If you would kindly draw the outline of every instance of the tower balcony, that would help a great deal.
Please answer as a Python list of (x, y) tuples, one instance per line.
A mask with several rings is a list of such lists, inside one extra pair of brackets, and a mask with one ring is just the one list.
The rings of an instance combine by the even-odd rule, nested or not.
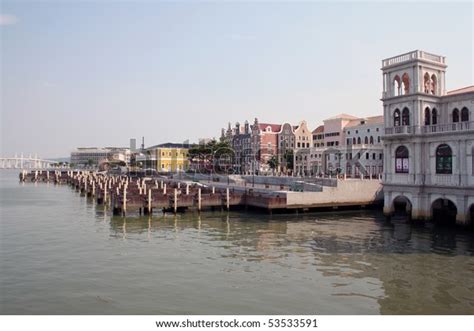
[(474, 121), (469, 122), (463, 122), (444, 124), (433, 125), (417, 126), (400, 126), (385, 128), (385, 136), (405, 135), (409, 135), (416, 134), (414, 135), (427, 134), (435, 134), (451, 132), (457, 132), (474, 130)]
[(410, 52), (406, 53), (393, 57), (382, 60), (382, 68), (383, 68), (415, 60), (424, 60), (432, 62), (439, 64), (445, 65), (445, 58), (446, 57), (418, 50)]

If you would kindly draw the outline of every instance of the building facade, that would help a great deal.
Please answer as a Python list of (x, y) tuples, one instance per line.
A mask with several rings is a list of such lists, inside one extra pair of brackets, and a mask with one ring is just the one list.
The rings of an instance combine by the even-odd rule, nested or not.
[(253, 154), (251, 172), (262, 174), (267, 174), (272, 173), (274, 169), (271, 169), (269, 162), (272, 157), (278, 157), (278, 133), (281, 129), (281, 124), (259, 123), (256, 117), (252, 126), (251, 140), (252, 156)]
[(80, 147), (75, 151), (71, 152), (71, 164), (81, 167), (90, 166), (99, 166), (102, 162), (121, 161), (125, 163), (125, 164), (129, 164), (130, 160), (130, 149), (123, 147), (106, 147), (102, 148), (92, 147)]
[(143, 162), (146, 169), (149, 167), (154, 169), (158, 172), (170, 173), (187, 171), (189, 169), (190, 163), (188, 155), (189, 145), (173, 143), (167, 143), (163, 144), (152, 146), (145, 149), (143, 155), (137, 158), (137, 162)]
[(383, 84), (383, 92), (382, 96), (384, 115), (385, 134), (383, 139), (385, 172), (383, 177), (384, 199), (384, 211), (386, 215), (395, 215), (399, 213), (405, 213), (413, 219), (448, 221), (464, 224), (472, 222), (474, 211), (474, 124), (472, 120), (474, 105), (474, 86), (447, 92), (445, 86), (446, 61), (445, 57), (417, 50), (412, 52), (382, 60)]
[(298, 127), (294, 131), (295, 138), (294, 159), (294, 172), (296, 176), (306, 176), (310, 175), (311, 165), (310, 150), (313, 145), (313, 136), (312, 131), (308, 129), (307, 122), (303, 120), (299, 123)]
[(295, 145), (295, 137), (294, 126), (287, 122), (283, 123), (277, 137), (278, 141), (278, 173), (288, 174), (293, 171), (293, 167), (290, 161), (290, 158), (293, 158)]

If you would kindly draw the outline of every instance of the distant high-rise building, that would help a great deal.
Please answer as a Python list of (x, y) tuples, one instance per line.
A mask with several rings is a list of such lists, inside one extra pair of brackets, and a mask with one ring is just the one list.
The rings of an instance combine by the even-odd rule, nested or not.
[(131, 138), (130, 141), (130, 150), (132, 153), (136, 151), (136, 140), (135, 138)]

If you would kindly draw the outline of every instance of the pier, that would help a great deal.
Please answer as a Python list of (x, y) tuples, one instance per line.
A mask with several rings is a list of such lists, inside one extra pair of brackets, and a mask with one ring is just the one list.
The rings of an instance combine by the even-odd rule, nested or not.
[[(312, 183), (311, 192), (295, 192), (281, 184), (277, 185), (272, 189), (267, 183), (261, 187), (253, 187), (244, 183), (226, 182), (207, 182), (203, 183), (179, 178), (157, 177), (133, 177), (122, 175), (113, 175), (89, 171), (58, 170), (50, 171), (30, 171), (22, 170), (19, 176), (20, 182), (51, 182), (59, 185), (64, 184), (69, 186), (84, 196), (94, 200), (96, 204), (109, 206), (114, 215), (150, 215), (154, 213), (170, 212), (175, 213), (190, 210), (229, 210), (233, 208), (252, 208), (265, 210), (271, 213), (275, 211), (291, 212), (303, 212), (315, 208), (328, 208), (351, 207), (358, 208), (381, 203), (381, 186), (379, 180), (342, 180), (322, 181), (323, 185)], [(316, 191), (313, 187), (320, 187)]]

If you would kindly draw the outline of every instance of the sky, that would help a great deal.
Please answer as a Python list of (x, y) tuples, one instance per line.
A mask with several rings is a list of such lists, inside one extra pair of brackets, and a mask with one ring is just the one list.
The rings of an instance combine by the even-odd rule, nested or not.
[(326, 118), (342, 113), (363, 116), (382, 115), (381, 95), (382, 85), (381, 60), (417, 49), (446, 56), (448, 65), (446, 83), (448, 90), (473, 85), (473, 3), (468, 3), (286, 2), (199, 2), (99, 1), (2, 1), (0, 9), (0, 66), (1, 156), (12, 156), (16, 153), (36, 153), (43, 158), (66, 157), (78, 146), (128, 146), (130, 138), (144, 139), (147, 146), (165, 142), (197, 142), (198, 138), (219, 137), (221, 128), (239, 121), (279, 123), (286, 121), (296, 124), (304, 118), (312, 130)]

